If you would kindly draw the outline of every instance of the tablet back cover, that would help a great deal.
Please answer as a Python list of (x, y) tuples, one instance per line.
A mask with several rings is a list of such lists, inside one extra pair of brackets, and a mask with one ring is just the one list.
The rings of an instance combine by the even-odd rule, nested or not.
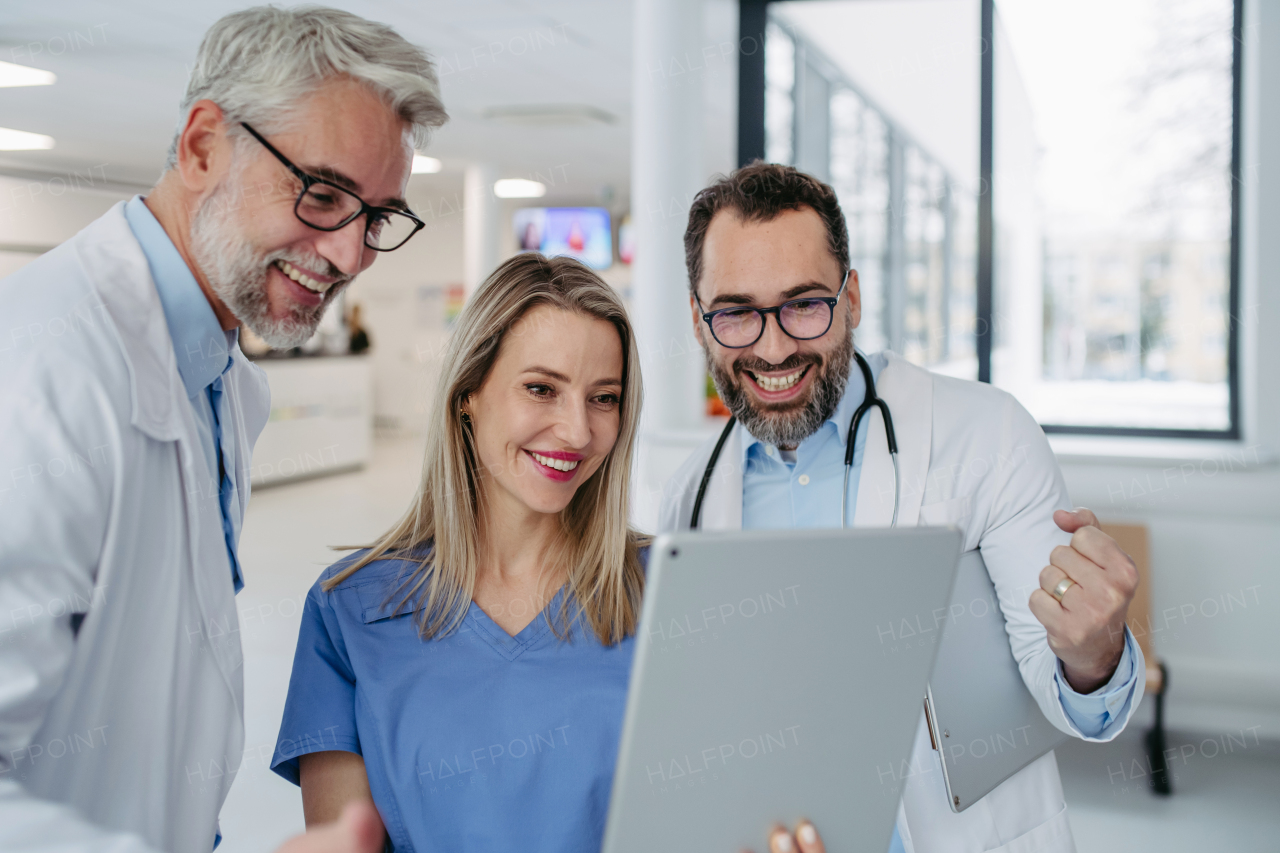
[(948, 613), (941, 630), (941, 642), (929, 687), (929, 720), (935, 744), (940, 750), (951, 810), (961, 812), (1022, 768), (1069, 738), (1045, 718), (1023, 681), (1011, 649), (995, 590), (979, 550), (961, 555)]
[(606, 853), (650, 853), (657, 850), (733, 851), (764, 848), (771, 825), (808, 817), (821, 829), (828, 850), (885, 852), (890, 840), (900, 792), (897, 770), (909, 757), (938, 640), (937, 619), (947, 606), (960, 544), (958, 531), (935, 528), (906, 530), (821, 530), (675, 534), (658, 538), (653, 549), (604, 846)]

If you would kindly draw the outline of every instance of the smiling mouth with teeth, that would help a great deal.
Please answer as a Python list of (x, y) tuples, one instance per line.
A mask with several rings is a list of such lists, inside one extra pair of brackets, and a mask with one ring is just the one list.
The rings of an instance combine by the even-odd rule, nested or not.
[(750, 373), (751, 377), (763, 390), (771, 392), (784, 391), (794, 386), (807, 372), (809, 365), (782, 376), (767, 376)]
[(574, 471), (579, 464), (581, 460), (572, 460), (551, 458), (532, 451), (528, 451), (535, 460), (546, 467), (565, 472)]
[(274, 263), (278, 269), (291, 279), (309, 290), (318, 294), (324, 294), (331, 288), (332, 282), (326, 283), (317, 281), (286, 261), (278, 260)]

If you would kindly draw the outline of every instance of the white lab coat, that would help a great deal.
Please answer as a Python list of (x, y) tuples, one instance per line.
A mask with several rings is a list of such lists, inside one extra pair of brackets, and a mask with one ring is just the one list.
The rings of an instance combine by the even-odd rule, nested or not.
[[(887, 362), (876, 388), (890, 408), (899, 446), (901, 485), (899, 526), (956, 525), (964, 534), (964, 550), (981, 548), (1005, 617), (1011, 646), (1026, 684), (1051, 722), (1064, 732), (1083, 737), (1062, 711), (1055, 679), (1056, 658), (1048, 646), (1045, 629), (1029, 610), (1028, 599), (1054, 546), (1071, 541), (1052, 521), (1053, 510), (1071, 507), (1062, 475), (1042, 430), (1012, 396), (989, 385), (936, 375), (887, 352)], [(931, 746), (922, 711), (910, 762), (896, 780), (902, 794), (897, 825), (907, 853), (976, 853), (980, 851), (1066, 853), (1074, 849), (1055, 756), (1047, 753), (958, 815), (949, 809), (938, 756)], [(854, 527), (888, 526), (893, 512), (894, 476), (882, 421), (874, 412), (870, 414), (854, 520)], [(702, 507), (701, 529), (740, 529), (742, 522), (742, 427), (738, 426), (724, 446)], [(688, 529), (697, 488), (714, 444), (713, 439), (690, 456), (665, 489), (659, 530)], [(1141, 658), (1134, 663), (1141, 674), (1145, 672)], [(1108, 731), (1108, 740), (1123, 727)]]
[[(149, 266), (123, 215), (121, 203), (64, 244), (0, 282), (0, 712), (0, 850), (128, 851), (157, 849), (179, 853), (210, 853), (221, 805), (241, 760), (244, 739), (242, 657), (236, 609), (218, 502)], [(236, 348), (224, 381), (236, 443), (247, 460), (270, 411), (266, 376)], [(247, 470), (232, 472), (244, 506), (250, 490)], [(75, 633), (71, 613), (85, 614)]]

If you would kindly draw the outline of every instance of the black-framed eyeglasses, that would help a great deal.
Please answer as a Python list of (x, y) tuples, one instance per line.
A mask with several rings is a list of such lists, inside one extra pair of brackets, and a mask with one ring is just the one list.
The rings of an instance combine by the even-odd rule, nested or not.
[[(826, 334), (832, 324), (834, 312), (847, 283), (849, 272), (847, 271), (835, 297), (807, 296), (787, 301), (777, 306), (765, 308), (738, 305), (703, 313), (702, 318), (719, 344), (727, 348), (744, 348), (752, 345), (762, 337), (767, 315), (773, 314), (781, 330), (790, 337), (799, 340), (813, 340)], [(699, 310), (703, 310), (696, 290), (694, 294)]]
[(310, 227), (323, 231), (338, 231), (361, 216), (366, 215), (364, 242), (366, 247), (382, 252), (391, 251), (402, 246), (418, 231), (425, 227), (425, 223), (407, 210), (369, 205), (358, 196), (330, 181), (307, 174), (276, 149), (260, 134), (245, 122), (240, 122), (241, 126), (279, 160), (303, 185), (295, 203), (294, 212), (298, 219)]

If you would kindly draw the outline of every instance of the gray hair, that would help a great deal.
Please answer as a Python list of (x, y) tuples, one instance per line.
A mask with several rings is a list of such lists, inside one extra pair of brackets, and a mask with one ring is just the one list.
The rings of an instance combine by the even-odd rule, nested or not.
[(431, 130), (447, 121), (435, 69), (427, 53), (409, 43), (388, 25), (373, 22), (342, 10), (316, 6), (282, 9), (270, 6), (260, 6), (229, 14), (217, 21), (203, 37), (180, 109), (179, 123), (167, 154), (166, 170), (176, 166), (178, 141), (191, 107), (199, 100), (210, 99), (222, 109), (229, 125), (245, 121), (264, 133), (277, 132), (292, 116), (301, 101), (332, 77), (340, 75), (360, 81), (376, 92), (409, 127), (415, 149), (424, 148)]

